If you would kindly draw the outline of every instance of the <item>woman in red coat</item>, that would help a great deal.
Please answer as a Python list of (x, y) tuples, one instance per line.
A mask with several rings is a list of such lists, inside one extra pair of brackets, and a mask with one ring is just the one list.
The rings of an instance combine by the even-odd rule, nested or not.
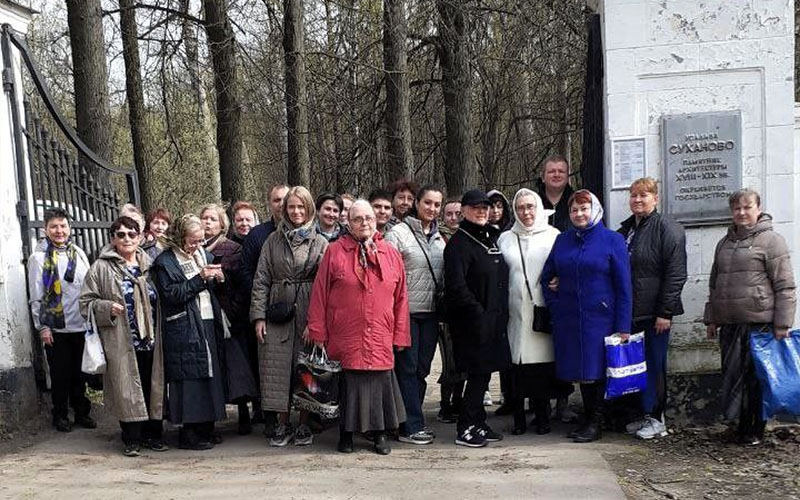
[(405, 275), (402, 257), (397, 250), (385, 242), (376, 230), (376, 219), (372, 208), (366, 200), (356, 200), (349, 212), (349, 233), (329, 246), (320, 265), (313, 287), (308, 315), (308, 332), (310, 340), (320, 346), (326, 346), (330, 357), (342, 363), (344, 381), (341, 399), (339, 452), (353, 452), (353, 432), (372, 432), (375, 437), (375, 452), (385, 455), (391, 452), (385, 431), (397, 428), (405, 419), (403, 402), (394, 372), (394, 349), (401, 350), (410, 345), (409, 315)]

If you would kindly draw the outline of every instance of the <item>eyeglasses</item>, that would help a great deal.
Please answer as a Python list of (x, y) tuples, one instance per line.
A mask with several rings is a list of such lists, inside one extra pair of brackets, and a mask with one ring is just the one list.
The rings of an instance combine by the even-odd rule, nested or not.
[(518, 205), (516, 208), (518, 212), (522, 212), (523, 213), (529, 211), (535, 211), (536, 209), (536, 205), (534, 204), (526, 204), (524, 205)]
[(366, 222), (367, 223), (371, 223), (375, 221), (375, 217), (373, 216), (361, 216), (357, 217), (349, 218), (349, 222), (354, 225), (360, 225)]
[(137, 239), (139, 236), (139, 232), (135, 231), (116, 231), (115, 233), (115, 237), (121, 240), (126, 238), (124, 237), (127, 237), (132, 240)]

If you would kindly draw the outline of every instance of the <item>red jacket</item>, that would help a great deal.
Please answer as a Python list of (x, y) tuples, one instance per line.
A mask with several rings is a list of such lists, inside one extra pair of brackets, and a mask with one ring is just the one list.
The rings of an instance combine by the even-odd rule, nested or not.
[(411, 344), (406, 281), (403, 261), (399, 252), (376, 235), (377, 255), (373, 258), (377, 266), (370, 266), (360, 278), (356, 272), (359, 255), (359, 245), (349, 234), (331, 244), (326, 250), (313, 285), (308, 314), (308, 328), (311, 341), (324, 343), (331, 358), (342, 362), (344, 368), (350, 370), (388, 370), (394, 367), (393, 346), (407, 347)]

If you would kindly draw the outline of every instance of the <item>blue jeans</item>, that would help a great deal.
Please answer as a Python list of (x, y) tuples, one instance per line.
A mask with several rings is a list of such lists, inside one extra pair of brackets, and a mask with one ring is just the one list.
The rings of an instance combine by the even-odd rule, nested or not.
[(645, 357), (647, 365), (647, 385), (642, 394), (642, 408), (645, 414), (661, 419), (666, 405), (666, 367), (670, 333), (669, 329), (661, 334), (656, 333), (654, 327), (652, 326), (645, 330)]
[(420, 431), (424, 428), (424, 419), (422, 408), (427, 386), (425, 378), (429, 375), (438, 340), (438, 321), (434, 313), (429, 314), (412, 314), (410, 320), (411, 346), (395, 354), (395, 372), (403, 399), (406, 412), (406, 421), (399, 431), (406, 435), (410, 435)]

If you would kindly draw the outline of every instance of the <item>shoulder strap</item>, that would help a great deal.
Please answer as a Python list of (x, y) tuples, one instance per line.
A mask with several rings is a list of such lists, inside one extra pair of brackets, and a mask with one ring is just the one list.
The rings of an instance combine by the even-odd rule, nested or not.
[(525, 256), (522, 250), (521, 244), (521, 240), (518, 234), (515, 233), (516, 238), (518, 243), (518, 248), (519, 248), (522, 267), (527, 291), (532, 302), (534, 300), (532, 294), (527, 274), (525, 260)]
[(436, 290), (439, 290), (438, 281), (435, 275), (430, 259), (427, 253), (419, 240), (414, 232), (413, 228), (408, 224), (405, 220), (404, 222), (411, 232), (412, 236), (415, 240), (420, 248), (425, 258), (431, 275), (433, 279)]

